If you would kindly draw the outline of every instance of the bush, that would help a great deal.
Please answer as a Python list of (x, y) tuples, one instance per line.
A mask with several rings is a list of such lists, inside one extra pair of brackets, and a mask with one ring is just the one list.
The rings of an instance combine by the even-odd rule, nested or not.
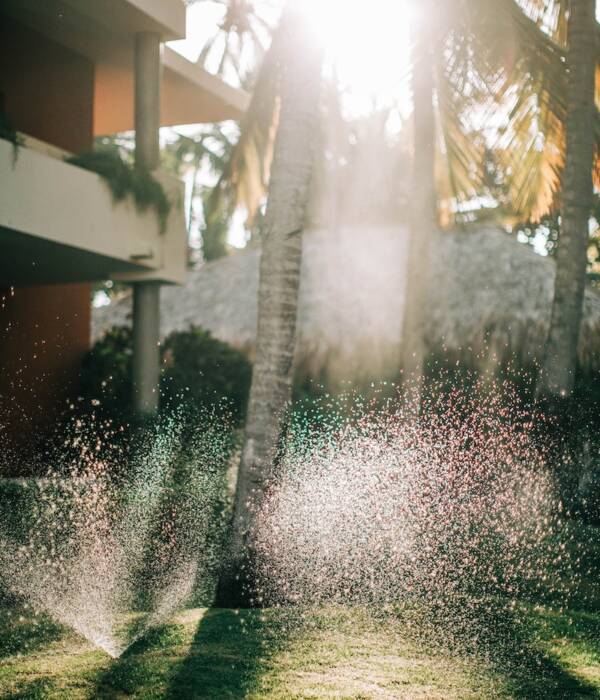
[[(179, 410), (182, 406), (195, 411), (214, 409), (229, 412), (236, 423), (240, 422), (244, 416), (251, 380), (251, 364), (243, 353), (212, 337), (209, 332), (193, 327), (186, 331), (177, 331), (168, 336), (161, 347), (162, 369), (160, 386), (161, 400), (161, 411)], [(132, 369), (132, 336), (130, 328), (114, 327), (98, 340), (85, 358), (82, 368), (81, 391), (82, 398), (93, 405), (99, 402), (103, 411), (114, 417), (127, 418), (131, 417)]]
[(132, 333), (130, 327), (115, 327), (108, 330), (94, 345), (85, 357), (82, 366), (80, 386), (80, 392), (82, 397), (93, 404), (100, 401), (103, 409), (111, 415), (122, 417), (131, 414), (132, 374)]
[(166, 338), (162, 350), (163, 373), (161, 380), (161, 398), (165, 407), (177, 407), (183, 403), (193, 408), (222, 407), (230, 411), (235, 422), (239, 423), (244, 416), (251, 382), (251, 364), (243, 353), (212, 337), (209, 332), (192, 327), (188, 331), (175, 332)]

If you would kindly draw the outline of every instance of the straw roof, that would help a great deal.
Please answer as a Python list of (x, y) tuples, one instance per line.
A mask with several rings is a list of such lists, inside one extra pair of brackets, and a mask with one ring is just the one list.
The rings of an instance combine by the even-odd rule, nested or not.
[[(305, 234), (299, 313), (297, 363), (303, 373), (333, 386), (345, 381), (362, 381), (395, 375), (401, 334), (407, 252), (407, 233), (404, 227), (371, 227), (363, 226), (335, 231), (314, 230)], [(549, 320), (553, 290), (554, 262), (537, 254), (500, 229), (484, 228), (476, 230), (435, 233), (430, 253), (430, 282), (427, 330), (428, 347), (467, 358), (474, 364), (501, 362), (513, 355), (523, 365), (539, 359)], [(184, 287), (163, 287), (161, 293), (161, 335), (193, 325), (204, 327), (216, 337), (252, 353), (256, 333), (259, 248), (251, 247), (192, 271)], [(600, 296), (595, 290), (587, 289), (580, 345), (580, 361), (587, 370), (600, 370)], [(93, 312), (93, 338), (97, 338), (107, 327), (131, 323), (131, 299), (127, 297)]]

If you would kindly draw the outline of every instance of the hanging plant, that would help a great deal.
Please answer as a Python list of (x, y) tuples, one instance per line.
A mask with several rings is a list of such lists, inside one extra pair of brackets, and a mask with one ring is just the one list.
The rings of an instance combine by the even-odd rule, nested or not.
[(171, 208), (171, 204), (160, 182), (153, 177), (148, 171), (127, 164), (116, 151), (107, 149), (88, 152), (68, 157), (66, 162), (89, 171), (94, 172), (102, 177), (110, 188), (114, 201), (120, 202), (130, 195), (139, 211), (144, 211), (150, 207), (154, 209), (159, 221), (161, 234), (165, 232), (168, 216)]
[(9, 119), (6, 115), (2, 106), (2, 101), (0, 98), (0, 138), (11, 143), (13, 147), (13, 168), (16, 163), (18, 155), (18, 150), (22, 145), (22, 138), (14, 127)]

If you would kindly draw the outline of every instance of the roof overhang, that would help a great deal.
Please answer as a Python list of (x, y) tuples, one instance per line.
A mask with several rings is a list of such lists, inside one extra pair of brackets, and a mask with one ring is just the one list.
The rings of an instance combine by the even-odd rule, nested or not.
[(186, 8), (183, 0), (42, 0), (2, 0), (2, 10), (37, 31), (93, 59), (102, 51), (102, 44), (106, 37), (112, 36), (121, 38), (145, 31), (158, 33), (162, 41), (185, 38), (186, 28)]
[[(1, 11), (65, 47), (89, 59), (95, 67), (94, 134), (103, 135), (133, 129), (134, 51), (134, 37), (137, 32), (154, 31), (165, 41), (185, 37), (185, 4), (179, 0), (57, 0), (2, 0)], [(240, 118), (250, 101), (247, 93), (232, 87), (206, 71), (198, 64), (190, 62), (168, 47), (163, 47), (163, 77), (161, 115), (161, 125), (168, 126), (179, 124), (207, 123)]]
[[(217, 122), (229, 119), (239, 119), (247, 109), (250, 96), (243, 90), (234, 88), (208, 72), (200, 65), (189, 61), (168, 47), (163, 47), (162, 59), (163, 73), (161, 100), (161, 126)], [(134, 109), (132, 96), (134, 88), (133, 59), (132, 55), (121, 56), (121, 60), (99, 63), (96, 70), (94, 110), (94, 135), (103, 135), (126, 131), (134, 129)], [(115, 53), (112, 58), (120, 58)]]

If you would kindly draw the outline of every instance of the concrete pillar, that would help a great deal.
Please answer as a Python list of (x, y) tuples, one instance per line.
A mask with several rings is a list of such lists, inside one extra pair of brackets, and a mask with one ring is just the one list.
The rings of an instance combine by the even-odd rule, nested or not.
[[(160, 314), (159, 309), (160, 285), (154, 282), (138, 282), (133, 284), (133, 408), (138, 415), (150, 416), (156, 414), (159, 402), (159, 376), (160, 370), (159, 343)], [(136, 34), (135, 41), (135, 165), (151, 172), (158, 167), (159, 161), (161, 50), (159, 34), (149, 32)]]
[(133, 402), (134, 410), (140, 415), (151, 416), (157, 412), (159, 401), (159, 393), (158, 388), (160, 368), (159, 347), (159, 332), (160, 320), (159, 307), (160, 287), (159, 283), (134, 283), (133, 288)]
[(158, 34), (150, 32), (143, 32), (136, 35), (135, 42), (135, 159), (136, 165), (151, 171), (156, 169), (159, 163), (160, 94), (161, 70), (161, 55), (160, 38)]

